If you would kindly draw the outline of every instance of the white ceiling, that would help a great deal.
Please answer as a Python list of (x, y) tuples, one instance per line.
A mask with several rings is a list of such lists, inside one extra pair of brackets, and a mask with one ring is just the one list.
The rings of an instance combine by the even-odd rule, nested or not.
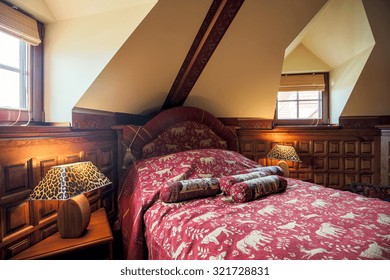
[(6, 0), (6, 1), (19, 7), (32, 15), (44, 23), (48, 23), (97, 14), (123, 9), (125, 9), (145, 4), (149, 2), (156, 2), (153, 0), (116, 0), (112, 1), (104, 0), (27, 0), (29, 1), (21, 0)]

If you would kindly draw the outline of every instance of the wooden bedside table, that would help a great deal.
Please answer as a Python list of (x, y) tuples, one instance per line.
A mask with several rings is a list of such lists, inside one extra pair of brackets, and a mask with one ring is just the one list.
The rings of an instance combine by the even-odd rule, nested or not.
[[(51, 236), (32, 246), (11, 258), (12, 259), (48, 259), (52, 258), (73, 259), (84, 259), (79, 257), (81, 256), (88, 257), (88, 250), (92, 250), (102, 246), (106, 246), (107, 258), (109, 259), (113, 259), (113, 237), (104, 207), (99, 209), (91, 214), (91, 219), (86, 232), (80, 238), (62, 239), (58, 232)], [(103, 250), (99, 250), (100, 253)]]

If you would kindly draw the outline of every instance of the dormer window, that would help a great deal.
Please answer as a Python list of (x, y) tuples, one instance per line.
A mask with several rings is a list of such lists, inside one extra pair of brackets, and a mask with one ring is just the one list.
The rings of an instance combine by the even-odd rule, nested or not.
[(282, 75), (277, 96), (276, 117), (276, 124), (281, 125), (309, 125), (328, 124), (329, 109), (328, 106), (328, 73), (317, 73), (313, 74), (302, 74)]

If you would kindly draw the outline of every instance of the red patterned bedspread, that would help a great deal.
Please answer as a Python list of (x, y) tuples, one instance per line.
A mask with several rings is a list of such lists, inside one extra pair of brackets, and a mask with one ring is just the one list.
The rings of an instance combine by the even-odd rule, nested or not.
[(216, 196), (175, 203), (164, 203), (159, 200), (159, 190), (166, 181), (206, 177), (220, 177), (235, 174), (240, 170), (258, 166), (255, 162), (251, 161), (236, 152), (208, 149), (183, 152), (144, 160), (138, 163), (130, 169), (119, 195), (119, 215), (121, 222), (124, 246), (127, 259), (322, 259), (390, 259), (390, 203), (377, 199), (367, 198), (351, 193), (328, 188), (288, 178), (288, 186), (285, 192), (271, 195), (245, 203), (234, 203), (230, 197), (220, 194)]

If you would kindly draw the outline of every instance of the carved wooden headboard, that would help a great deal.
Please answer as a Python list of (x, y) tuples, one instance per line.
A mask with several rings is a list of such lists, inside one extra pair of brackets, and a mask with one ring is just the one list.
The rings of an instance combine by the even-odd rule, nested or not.
[[(188, 124), (195, 129), (200, 126), (203, 130), (208, 130), (219, 139), (226, 142), (225, 148), (231, 150), (238, 151), (238, 140), (235, 128), (226, 126), (214, 116), (205, 110), (193, 107), (178, 107), (169, 109), (160, 113), (147, 122), (144, 126), (133, 126), (135, 125), (117, 126), (113, 128), (117, 130), (118, 136), (118, 150), (119, 154), (118, 158), (119, 162), (119, 167), (122, 166), (126, 147), (130, 147), (133, 155), (136, 159), (140, 159), (144, 157), (143, 152), (143, 148), (160, 137), (164, 137), (164, 133), (167, 133), (169, 130), (176, 129), (177, 133), (181, 133), (181, 127), (174, 127), (177, 125)], [(215, 147), (219, 145), (214, 145), (204, 145), (205, 148)], [(179, 149), (172, 151), (181, 151)], [(189, 133), (188, 129), (185, 133)]]

